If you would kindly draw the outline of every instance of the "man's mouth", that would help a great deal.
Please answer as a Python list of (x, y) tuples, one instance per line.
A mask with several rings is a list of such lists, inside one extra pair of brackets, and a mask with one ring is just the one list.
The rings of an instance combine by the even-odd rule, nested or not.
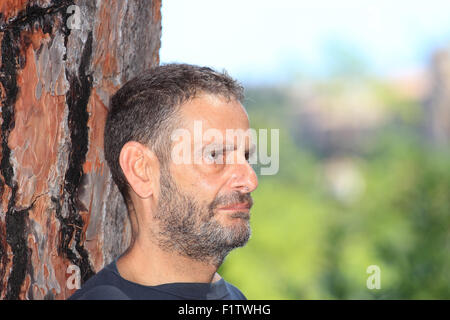
[(227, 207), (219, 207), (218, 210), (235, 211), (249, 211), (251, 206), (248, 202), (244, 202), (246, 203), (238, 203), (226, 206)]

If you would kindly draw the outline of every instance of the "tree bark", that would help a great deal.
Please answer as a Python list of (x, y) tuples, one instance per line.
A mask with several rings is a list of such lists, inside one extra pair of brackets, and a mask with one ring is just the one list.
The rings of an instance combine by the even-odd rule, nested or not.
[[(81, 284), (126, 249), (130, 239), (130, 227), (123, 200), (111, 178), (103, 153), (103, 131), (110, 96), (125, 82), (142, 70), (158, 64), (161, 32), (160, 0), (2, 0), (0, 6), (0, 99), (1, 103), (0, 186), (0, 299), (66, 299), (75, 291), (77, 270), (80, 271)], [(80, 9), (78, 25), (73, 21), (76, 7)]]

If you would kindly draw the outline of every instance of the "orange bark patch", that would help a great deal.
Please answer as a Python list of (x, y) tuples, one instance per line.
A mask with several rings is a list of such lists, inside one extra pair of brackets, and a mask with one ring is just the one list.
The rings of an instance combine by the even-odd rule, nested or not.
[(25, 9), (28, 0), (2, 0), (0, 3), (0, 11), (4, 16), (4, 21), (7, 21), (12, 18), (16, 16), (21, 10)]
[(14, 156), (21, 169), (16, 172), (16, 179), (19, 186), (16, 205), (20, 207), (28, 207), (31, 203), (33, 195), (38, 195), (47, 191), (47, 180), (51, 168), (57, 160), (58, 140), (65, 104), (65, 96), (54, 96), (44, 91), (39, 100), (36, 99), (35, 92), (38, 81), (34, 47), (39, 47), (39, 41), (43, 42), (47, 41), (47, 37), (40, 31), (30, 37), (32, 45), (28, 46), (25, 53), (26, 63), (24, 69), (18, 72), (17, 82), (20, 89), (15, 106), (15, 126), (9, 137), (8, 145), (14, 152)]

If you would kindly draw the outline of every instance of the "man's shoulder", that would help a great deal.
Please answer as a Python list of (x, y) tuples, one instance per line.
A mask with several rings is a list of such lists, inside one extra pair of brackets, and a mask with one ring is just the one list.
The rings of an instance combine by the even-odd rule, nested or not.
[(122, 291), (118, 288), (114, 286), (110, 285), (98, 285), (86, 290), (80, 289), (75, 292), (68, 300), (130, 300), (130, 298)]
[[(132, 285), (122, 279), (113, 262), (105, 267), (83, 284), (81, 288), (76, 291), (73, 295), (69, 297), (69, 300), (119, 300), (142, 299), (178, 299), (186, 294), (186, 290), (189, 290), (187, 296), (192, 295), (192, 292), (199, 289), (196, 285), (188, 288), (183, 284), (167, 284), (163, 286), (150, 287), (146, 287), (139, 285)], [(226, 281), (222, 278), (211, 291), (211, 299), (240, 300), (247, 300), (244, 294), (234, 285)], [(202, 294), (201, 291), (206, 289), (201, 289), (199, 294)]]
[(114, 272), (112, 268), (112, 264), (106, 266), (96, 274), (93, 276), (79, 289), (68, 299), (71, 300), (118, 300), (131, 299), (118, 287), (118, 279)]
[(239, 289), (234, 285), (226, 281), (224, 281), (227, 288), (230, 296), (230, 300), (247, 300), (246, 296), (244, 295), (240, 289)]

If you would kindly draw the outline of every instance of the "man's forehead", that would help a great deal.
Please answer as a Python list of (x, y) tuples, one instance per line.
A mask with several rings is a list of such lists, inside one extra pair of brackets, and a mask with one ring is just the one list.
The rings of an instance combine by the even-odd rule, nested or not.
[(195, 124), (201, 122), (203, 129), (216, 129), (224, 133), (228, 129), (236, 129), (247, 130), (249, 127), (249, 123), (248, 116), (244, 108), (240, 102), (234, 99), (229, 100), (222, 96), (207, 94), (202, 94), (189, 101), (182, 105), (180, 109), (181, 121), (187, 130), (193, 131)]

